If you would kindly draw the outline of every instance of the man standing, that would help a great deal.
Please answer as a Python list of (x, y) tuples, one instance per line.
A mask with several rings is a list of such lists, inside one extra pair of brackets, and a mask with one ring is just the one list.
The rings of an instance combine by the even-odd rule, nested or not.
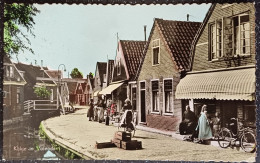
[(180, 124), (179, 129), (181, 135), (192, 133), (196, 126), (196, 118), (195, 113), (191, 111), (189, 105), (188, 106), (187, 104), (186, 109), (183, 115), (183, 120)]

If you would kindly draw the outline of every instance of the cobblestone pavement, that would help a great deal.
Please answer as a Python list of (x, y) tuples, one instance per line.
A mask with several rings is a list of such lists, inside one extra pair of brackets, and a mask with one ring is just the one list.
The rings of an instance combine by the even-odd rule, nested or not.
[(136, 132), (135, 139), (142, 141), (143, 150), (125, 150), (114, 147), (114, 148), (95, 149), (95, 142), (107, 142), (111, 140), (114, 134), (118, 129), (112, 125), (106, 126), (103, 122), (102, 124), (97, 122), (89, 121), (86, 115), (88, 109), (83, 109), (71, 114), (59, 116), (61, 117), (56, 117), (43, 121), (43, 124), (47, 134), (53, 139), (93, 159), (101, 159), (112, 160), (116, 159), (125, 160), (175, 160), (182, 161), (180, 160), (189, 161), (224, 161), (239, 162), (244, 161), (251, 162), (255, 162), (255, 153), (246, 153), (242, 151), (237, 151), (233, 149), (223, 149), (214, 146), (197, 144), (176, 139), (172, 137), (154, 133), (138, 130)]

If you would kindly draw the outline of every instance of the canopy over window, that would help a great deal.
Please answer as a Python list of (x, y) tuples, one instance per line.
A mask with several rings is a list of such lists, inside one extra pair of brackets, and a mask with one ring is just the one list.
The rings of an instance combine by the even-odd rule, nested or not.
[(243, 68), (245, 69), (228, 70), (214, 71), (216, 72), (211, 71), (194, 73), (188, 73), (180, 82), (177, 86), (176, 93), (176, 99), (205, 99), (228, 100), (247, 100), (251, 101), (255, 100), (255, 68)]

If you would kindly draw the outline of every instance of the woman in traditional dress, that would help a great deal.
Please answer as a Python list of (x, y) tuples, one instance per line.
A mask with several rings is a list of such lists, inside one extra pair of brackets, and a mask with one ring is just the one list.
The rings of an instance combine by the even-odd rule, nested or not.
[(212, 133), (209, 121), (207, 117), (207, 105), (203, 105), (202, 107), (201, 114), (199, 118), (198, 124), (196, 128), (199, 132), (198, 137), (198, 138), (202, 143), (205, 140), (211, 139), (212, 137)]

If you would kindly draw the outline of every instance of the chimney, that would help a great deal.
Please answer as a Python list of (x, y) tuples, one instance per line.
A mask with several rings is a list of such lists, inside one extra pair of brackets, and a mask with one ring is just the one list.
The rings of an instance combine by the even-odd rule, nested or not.
[(189, 16), (191, 15), (187, 14), (187, 21), (189, 21)]
[(145, 42), (146, 40), (146, 25), (144, 25), (144, 30)]

